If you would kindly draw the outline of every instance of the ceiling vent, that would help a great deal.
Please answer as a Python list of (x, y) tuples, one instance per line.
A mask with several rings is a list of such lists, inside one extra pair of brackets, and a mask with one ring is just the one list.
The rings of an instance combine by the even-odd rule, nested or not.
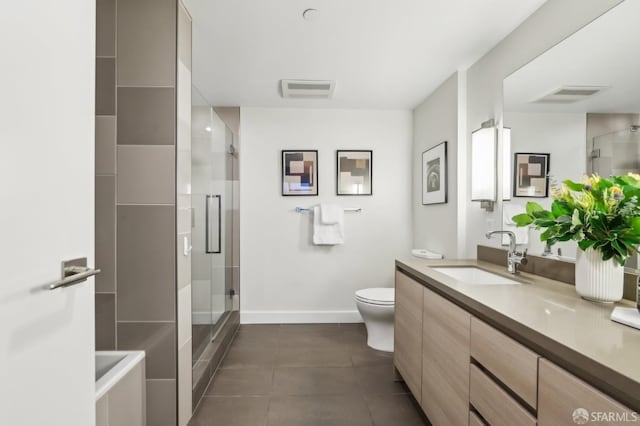
[(325, 99), (332, 98), (335, 86), (335, 81), (303, 80), (281, 80), (282, 96), (285, 98), (302, 98)]
[(550, 93), (532, 102), (537, 103), (545, 103), (566, 104), (575, 103), (584, 100), (593, 96), (608, 88), (607, 86), (564, 86), (559, 89), (557, 89)]

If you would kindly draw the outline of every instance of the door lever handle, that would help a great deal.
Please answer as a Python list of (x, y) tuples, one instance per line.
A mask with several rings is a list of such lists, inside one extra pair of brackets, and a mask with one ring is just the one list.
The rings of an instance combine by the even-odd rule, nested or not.
[(49, 289), (52, 290), (64, 287), (75, 285), (85, 281), (90, 277), (94, 276), (100, 273), (101, 269), (94, 269), (86, 266), (87, 260), (86, 258), (79, 258), (77, 259), (68, 260), (62, 262), (62, 266), (61, 279), (49, 285)]

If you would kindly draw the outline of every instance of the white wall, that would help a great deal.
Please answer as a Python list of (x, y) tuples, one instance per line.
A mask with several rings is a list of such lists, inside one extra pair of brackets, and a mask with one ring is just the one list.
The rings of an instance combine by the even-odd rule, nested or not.
[[(353, 300), (354, 292), (359, 288), (393, 286), (394, 259), (408, 254), (411, 244), (411, 165), (412, 117), (411, 111), (369, 111), (357, 110), (241, 108), (241, 131), (242, 151), (240, 156), (241, 206), (241, 319), (242, 323), (259, 322), (343, 322), (360, 320)], [(317, 149), (319, 153), (319, 196), (281, 197), (281, 149)], [(373, 196), (336, 196), (336, 149), (373, 149)], [(312, 214), (294, 212), (296, 206), (309, 207), (321, 202), (337, 203), (345, 207), (363, 207), (362, 213), (345, 213), (345, 245), (330, 247), (312, 246)]]
[[(458, 182), (457, 177), (458, 163), (458, 72), (449, 78), (420, 105), (413, 111), (413, 151), (412, 155), (413, 173), (413, 248), (426, 248), (432, 251), (443, 254), (446, 258), (456, 257), (458, 241)], [(446, 204), (428, 205), (422, 205), (422, 152), (447, 140), (448, 188), (448, 200)]]
[[(472, 131), (480, 127), (481, 123), (491, 118), (495, 118), (498, 124), (502, 125), (503, 105), (503, 95), (502, 84), (504, 78), (610, 9), (623, 0), (549, 0), (522, 24), (486, 55), (467, 70), (467, 117), (468, 131), (465, 139), (462, 143), (469, 145)], [(467, 216), (466, 257), (475, 257), (477, 244), (481, 244), (499, 246), (500, 238), (488, 240), (483, 235), (489, 229), (500, 227), (501, 203), (500, 201), (492, 214), (480, 209), (480, 203), (471, 202), (468, 197), (466, 202)], [(471, 183), (470, 176), (467, 176), (467, 188)], [(500, 173), (498, 183), (502, 177)]]
[[(568, 179), (581, 182), (586, 170), (586, 114), (570, 113), (565, 114), (551, 113), (530, 113), (506, 112), (504, 116), (504, 124), (512, 129), (512, 153), (511, 158), (513, 162), (513, 153), (522, 152), (550, 153), (550, 174), (553, 179), (559, 182)], [(529, 252), (533, 254), (543, 253), (544, 245), (539, 238), (540, 231), (529, 229)], [(547, 209), (551, 207), (552, 198), (529, 198), (513, 197), (508, 203), (521, 205), (523, 209), (527, 202), (532, 201), (537, 202)], [(558, 244), (553, 247), (554, 252), (560, 247), (564, 256), (576, 258), (576, 242), (567, 242)]]

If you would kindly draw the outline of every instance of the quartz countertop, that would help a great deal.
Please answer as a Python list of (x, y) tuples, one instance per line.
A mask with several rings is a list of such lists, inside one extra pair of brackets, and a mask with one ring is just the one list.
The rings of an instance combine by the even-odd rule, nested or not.
[[(617, 399), (631, 408), (640, 411), (640, 330), (610, 321), (610, 314), (615, 306), (634, 307), (633, 303), (625, 301), (614, 304), (603, 304), (586, 301), (578, 296), (573, 285), (522, 272), (514, 276), (506, 272), (506, 267), (486, 262), (473, 260), (428, 260), (416, 258), (396, 259), (396, 267), (423, 284), (536, 352)], [(475, 266), (490, 272), (518, 281), (522, 285), (471, 285), (457, 280), (434, 269), (440, 266)]]

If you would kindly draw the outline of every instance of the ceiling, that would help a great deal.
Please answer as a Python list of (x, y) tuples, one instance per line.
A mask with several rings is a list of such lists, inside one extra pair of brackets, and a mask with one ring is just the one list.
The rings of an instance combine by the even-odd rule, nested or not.
[[(543, 4), (544, 0), (303, 0), (184, 0), (193, 18), (193, 82), (212, 105), (220, 106), (304, 107), (411, 109), (417, 105), (452, 73), (474, 63)], [(333, 99), (283, 99), (280, 95), (278, 82), (283, 79), (336, 80), (336, 88)], [(317, 21), (311, 22), (302, 19), (302, 12), (309, 8), (318, 9)]]
[[(640, 113), (640, 26), (637, 21), (640, 16), (640, 1), (625, 1), (570, 37), (563, 41), (505, 79), (504, 85), (505, 101), (505, 110), (523, 112), (592, 113)], [(603, 86), (608, 87), (599, 93), (578, 102), (567, 104), (548, 104), (531, 102), (563, 86)]]

